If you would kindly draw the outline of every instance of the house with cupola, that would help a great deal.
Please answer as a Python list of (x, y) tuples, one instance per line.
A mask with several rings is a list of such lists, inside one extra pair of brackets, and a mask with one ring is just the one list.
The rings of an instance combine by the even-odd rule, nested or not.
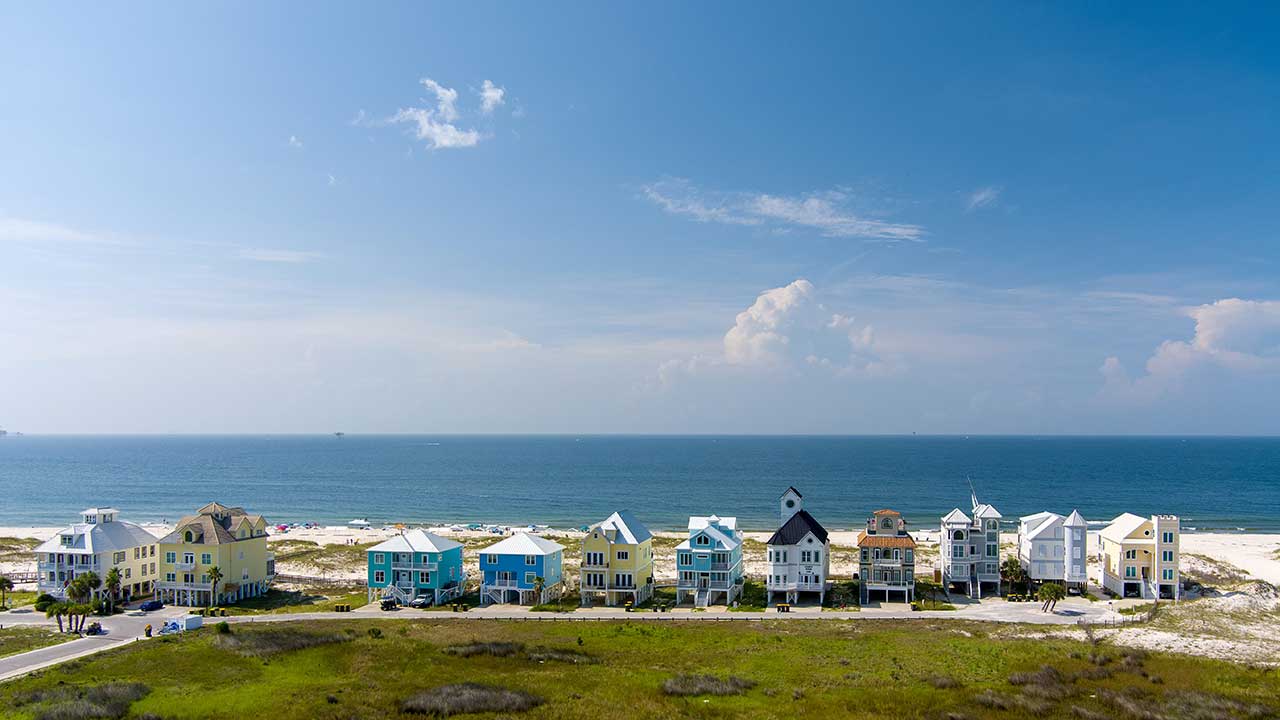
[(1065, 587), (1085, 591), (1088, 582), (1087, 565), (1087, 523), (1078, 510), (1073, 510), (1067, 517), (1047, 510), (1019, 518), (1018, 555), (1020, 564), (1034, 586), (1049, 582), (1061, 584)]
[(404, 605), (419, 599), (429, 605), (439, 605), (461, 596), (465, 588), (467, 576), (463, 568), (463, 548), (461, 544), (422, 529), (411, 529), (367, 549), (367, 590), (369, 603), (376, 598), (391, 598)]
[(971, 516), (956, 508), (942, 518), (939, 550), (942, 581), (947, 591), (960, 590), (969, 598), (980, 599), (984, 593), (998, 595), (1001, 589), (999, 523), (1003, 516), (991, 505), (978, 503), (975, 495), (972, 499)]
[(521, 532), (480, 550), (481, 602), (486, 605), (492, 603), (541, 604), (560, 596), (563, 589), (562, 563), (564, 547), (543, 537)]
[(900, 599), (904, 602), (910, 602), (914, 599), (915, 579), (915, 556), (916, 542), (908, 532), (906, 519), (893, 509), (882, 509), (875, 511), (867, 521), (866, 528), (858, 536), (860, 603), (866, 604), (880, 598), (889, 601)]
[(118, 519), (119, 511), (114, 508), (88, 508), (80, 512), (81, 522), (71, 524), (34, 549), (37, 560), (38, 591), (65, 600), (67, 587), (76, 576), (91, 572), (97, 575), (101, 584), (92, 592), (96, 598), (108, 592), (104, 582), (112, 568), (118, 570), (120, 578), (119, 598), (127, 601), (150, 593), (158, 572), (157, 539), (139, 525)]
[(803, 496), (796, 488), (790, 487), (779, 497), (780, 513), (780, 526), (766, 542), (768, 564), (767, 568), (766, 589), (769, 601), (779, 600), (788, 603), (798, 603), (803, 593), (815, 596), (820, 604), (824, 600), (830, 565), (830, 547), (827, 530), (803, 507)]
[(1180, 596), (1180, 518), (1174, 515), (1158, 515), (1144, 517), (1124, 512), (1099, 533), (1101, 556), (1101, 577), (1103, 587), (1118, 597), (1133, 598), (1178, 600)]
[(691, 516), (688, 525), (688, 538), (676, 547), (677, 569), (677, 603), (692, 601), (695, 607), (706, 607), (713, 603), (732, 604), (742, 593), (744, 581), (743, 550), (743, 535), (737, 528), (737, 517)]
[(241, 599), (260, 596), (266, 592), (275, 578), (275, 560), (267, 545), (267, 522), (261, 515), (247, 513), (242, 507), (230, 507), (212, 501), (177, 522), (172, 532), (159, 540), (160, 575), (155, 584), (157, 597), (169, 604), (188, 606), (204, 606), (233, 603)]
[(654, 587), (652, 535), (645, 525), (626, 510), (621, 510), (589, 528), (582, 541), (582, 555), (579, 583), (581, 605), (588, 606), (599, 600), (607, 606), (618, 606), (629, 602), (634, 606), (651, 599)]

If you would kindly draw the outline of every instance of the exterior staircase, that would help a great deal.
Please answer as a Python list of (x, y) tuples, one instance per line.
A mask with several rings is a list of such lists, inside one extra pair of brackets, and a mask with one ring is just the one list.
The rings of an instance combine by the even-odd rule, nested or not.
[(385, 587), (382, 598), (393, 597), (400, 605), (407, 605), (411, 599), (406, 591), (392, 584)]
[(709, 590), (698, 590), (695, 596), (695, 607), (700, 608), (705, 608), (709, 606), (709, 597), (710, 593)]

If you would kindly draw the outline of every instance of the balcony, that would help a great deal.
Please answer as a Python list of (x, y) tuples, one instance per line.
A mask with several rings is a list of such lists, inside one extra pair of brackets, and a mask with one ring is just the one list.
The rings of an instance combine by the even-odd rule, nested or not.
[(488, 588), (497, 589), (508, 589), (512, 590), (525, 589), (531, 588), (522, 588), (518, 580), (514, 578), (495, 578), (493, 581), (484, 583)]
[(392, 561), (391, 568), (398, 570), (411, 570), (416, 571), (437, 572), (438, 568), (438, 563), (433, 563), (411, 562), (407, 561), (403, 562), (398, 562)]
[(177, 572), (189, 572), (195, 569), (196, 564), (193, 560), (192, 562), (175, 562), (173, 566)]
[(694, 580), (692, 581), (679, 581), (677, 587), (679, 590), (728, 590), (736, 585), (731, 581), (713, 581), (701, 582)]
[(809, 582), (789, 582), (775, 583), (771, 581), (766, 584), (767, 591), (806, 591), (820, 592), (825, 589), (825, 583)]
[(156, 581), (156, 588), (163, 590), (212, 590), (212, 583), (203, 583), (195, 582), (187, 583), (179, 581), (170, 582), (166, 581)]
[(870, 580), (865, 583), (867, 588), (888, 588), (914, 587), (914, 580), (910, 581), (902, 580)]
[(607, 561), (597, 562), (584, 560), (580, 567), (584, 570), (598, 570), (596, 571), (608, 570), (609, 566)]
[(879, 567), (900, 567), (903, 563), (902, 559), (884, 558), (872, 560), (872, 565)]

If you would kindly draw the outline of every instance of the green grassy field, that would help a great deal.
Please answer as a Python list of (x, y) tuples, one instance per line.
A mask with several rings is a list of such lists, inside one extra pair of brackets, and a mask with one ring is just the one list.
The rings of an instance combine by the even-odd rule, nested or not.
[(271, 614), (333, 611), (335, 604), (349, 604), (354, 608), (367, 604), (367, 595), (364, 587), (317, 587), (298, 590), (285, 590), (273, 588), (258, 597), (243, 599), (234, 604), (222, 606), (228, 615)]
[[(431, 621), (382, 620), (237, 626), (226, 636), (213, 629), (132, 645), (0, 686), (0, 713), (13, 720), (88, 717), (68, 713), (69, 702), (111, 702), (116, 714), (99, 717), (219, 718), (232, 717), (367, 719), (409, 716), (401, 704), (420, 693), (456, 683), (473, 682), (499, 687), (508, 711), (467, 717), (599, 718), (618, 714), (644, 718), (828, 718), (865, 716), (917, 718), (1188, 718), (1271, 718), (1280, 706), (1280, 678), (1276, 671), (1184, 656), (1149, 655), (1075, 641), (1016, 638), (1020, 629), (951, 621), (789, 621), (718, 623)], [(451, 707), (436, 694), (413, 701), (418, 707)], [(729, 694), (669, 694), (710, 690)]]
[(12, 591), (5, 594), (5, 605), (0, 606), (0, 613), (8, 609), (16, 608), (33, 603), (38, 595), (36, 591)]
[(16, 654), (62, 643), (80, 637), (77, 635), (63, 634), (47, 627), (11, 626), (0, 630), (0, 657)]

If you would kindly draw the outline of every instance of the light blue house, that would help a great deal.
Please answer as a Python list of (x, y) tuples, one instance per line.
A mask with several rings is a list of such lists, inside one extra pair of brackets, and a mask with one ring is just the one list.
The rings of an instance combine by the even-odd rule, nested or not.
[(540, 604), (560, 595), (563, 587), (562, 563), (564, 547), (554, 542), (528, 533), (518, 533), (482, 550), (480, 556), (480, 566), (482, 577), (481, 595), (483, 604), (515, 602), (521, 604)]
[(744, 567), (742, 553), (743, 537), (736, 527), (736, 517), (723, 518), (714, 515), (707, 517), (691, 516), (688, 524), (689, 538), (676, 547), (678, 580), (677, 585), (677, 603), (691, 598), (697, 607), (705, 607), (714, 601), (732, 604), (742, 593)]
[(394, 598), (404, 605), (418, 598), (424, 598), (428, 604), (439, 604), (463, 595), (467, 577), (463, 569), (462, 544), (420, 529), (412, 529), (367, 550), (367, 578), (368, 596), (370, 603), (376, 598)]

